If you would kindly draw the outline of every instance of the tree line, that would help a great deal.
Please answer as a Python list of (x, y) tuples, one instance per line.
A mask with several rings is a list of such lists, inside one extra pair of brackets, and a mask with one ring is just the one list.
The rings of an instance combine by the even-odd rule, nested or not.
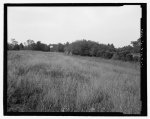
[(115, 48), (113, 44), (100, 44), (96, 42), (88, 40), (88, 41), (84, 39), (83, 40), (79, 40), (74, 42), (67, 46), (65, 50), (66, 54), (72, 54), (84, 56), (91, 56), (100, 57), (108, 59), (122, 60), (125, 61), (140, 61), (140, 53), (141, 45), (141, 41), (140, 37), (137, 41), (133, 41), (132, 40), (131, 45), (125, 46), (121, 48)]
[(141, 44), (141, 40), (140, 38), (136, 40), (138, 41), (132, 41), (130, 45), (119, 48), (115, 48), (113, 44), (101, 44), (97, 42), (92, 41), (83, 39), (82, 40), (78, 40), (71, 43), (68, 42), (63, 44), (62, 43), (54, 44), (48, 44), (50, 45), (45, 44), (40, 41), (37, 41), (36, 43), (32, 40), (30, 39), (23, 43), (18, 44), (18, 42), (14, 39), (12, 39), (12, 42), (7, 44), (7, 49), (10, 50), (32, 50), (50, 52), (63, 52), (66, 54), (76, 55), (87, 56), (101, 57), (107, 59), (111, 59), (127, 61), (140, 61), (140, 54)]
[(50, 49), (49, 45), (42, 43), (40, 42), (42, 41), (38, 41), (36, 44), (33, 40), (30, 40), (30, 39), (23, 43), (18, 44), (18, 43), (19, 42), (14, 39), (12, 39), (10, 44), (9, 42), (7, 45), (8, 50), (30, 50), (45, 51), (50, 51)]

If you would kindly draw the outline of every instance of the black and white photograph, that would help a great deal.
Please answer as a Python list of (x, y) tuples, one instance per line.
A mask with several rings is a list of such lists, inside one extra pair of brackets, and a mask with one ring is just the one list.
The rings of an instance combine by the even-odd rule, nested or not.
[(97, 3), (83, 3), (78, 4), (74, 3), (36, 4), (17, 4), (6, 3), (4, 6), (4, 59), (4, 74), (4, 115), (56, 115), (100, 115), (108, 116), (111, 115), (143, 115), (147, 116), (147, 97), (146, 42), (146, 12), (146, 3), (119, 4), (107, 3), (103, 4)]

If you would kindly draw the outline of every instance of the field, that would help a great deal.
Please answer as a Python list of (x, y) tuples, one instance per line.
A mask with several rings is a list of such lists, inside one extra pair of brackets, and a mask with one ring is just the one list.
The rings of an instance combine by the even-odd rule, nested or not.
[(119, 61), (107, 60), (99, 58), (76, 56), (71, 56), (60, 53), (51, 52), (29, 51), (8, 51), (8, 59), (7, 86), (8, 84), (7, 93), (7, 110), (10, 112), (121, 112), (125, 114), (141, 114), (140, 85), (140, 68), (139, 64)]

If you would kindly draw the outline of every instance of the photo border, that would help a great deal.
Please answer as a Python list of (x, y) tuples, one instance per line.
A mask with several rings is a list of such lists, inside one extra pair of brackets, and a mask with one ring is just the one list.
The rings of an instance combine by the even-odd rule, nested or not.
[[(147, 116), (147, 3), (5, 3), (4, 6), (4, 56), (3, 54), (4, 59), (4, 63), (3, 68), (4, 68), (3, 79), (3, 115), (6, 116)], [(128, 114), (118, 113), (112, 112), (113, 113), (92, 112), (7, 112), (7, 53), (8, 27), (8, 7), (98, 7), (105, 6), (107, 7), (112, 6), (116, 7), (118, 6), (122, 6), (124, 5), (140, 5), (142, 10), (141, 23), (141, 31), (140, 29), (141, 35), (141, 78), (141, 110), (141, 114)]]

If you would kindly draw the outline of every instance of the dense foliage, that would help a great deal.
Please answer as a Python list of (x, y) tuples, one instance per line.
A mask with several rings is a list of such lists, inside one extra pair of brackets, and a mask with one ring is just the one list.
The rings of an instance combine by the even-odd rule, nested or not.
[(141, 44), (141, 40), (140, 37), (137, 41), (133, 41), (131, 42), (132, 46), (131, 45), (125, 46), (121, 48), (115, 48), (113, 44), (100, 44), (96, 42), (88, 40), (82, 39), (84, 40), (78, 40), (69, 44), (68, 42), (64, 44), (59, 43), (57, 44), (49, 44), (49, 45), (42, 43), (39, 40), (36, 44), (33, 40), (30, 40), (30, 39), (25, 42), (24, 45), (22, 43), (18, 44), (18, 42), (14, 39), (12, 39), (12, 43), (8, 43), (8, 50), (34, 50), (43, 51), (60, 52), (64, 52), (67, 54), (71, 54), (85, 56), (91, 56), (100, 57), (108, 59), (122, 60), (125, 61), (140, 61), (140, 54)]
[(130, 42), (133, 46), (130, 45), (122, 47), (123, 48), (115, 48), (113, 44), (107, 44), (109, 45), (104, 44), (100, 44), (96, 42), (88, 40), (89, 41), (82, 39), (84, 40), (79, 40), (74, 42), (67, 46), (67, 48), (65, 48), (65, 53), (68, 54), (72, 54), (84, 56), (91, 56), (100, 57), (108, 59), (113, 59), (127, 61), (140, 61), (140, 52), (141, 42), (139, 38), (137, 41)]
[(106, 58), (110, 59), (115, 51), (114, 45), (112, 44), (110, 45), (109, 43), (108, 45), (100, 44), (96, 42), (92, 41), (88, 41), (83, 39), (84, 40), (79, 40), (74, 42), (70, 44), (68, 48), (66, 48), (66, 52), (69, 53), (67, 52), (72, 52), (72, 54), (84, 56), (94, 56)]
[(18, 42), (14, 39), (12, 39), (12, 43), (8, 43), (8, 50), (30, 50), (45, 51), (50, 51), (50, 49), (49, 45), (42, 43), (39, 41), (36, 43), (32, 40), (30, 40), (30, 39), (25, 42), (24, 45), (22, 43), (18, 44)]

